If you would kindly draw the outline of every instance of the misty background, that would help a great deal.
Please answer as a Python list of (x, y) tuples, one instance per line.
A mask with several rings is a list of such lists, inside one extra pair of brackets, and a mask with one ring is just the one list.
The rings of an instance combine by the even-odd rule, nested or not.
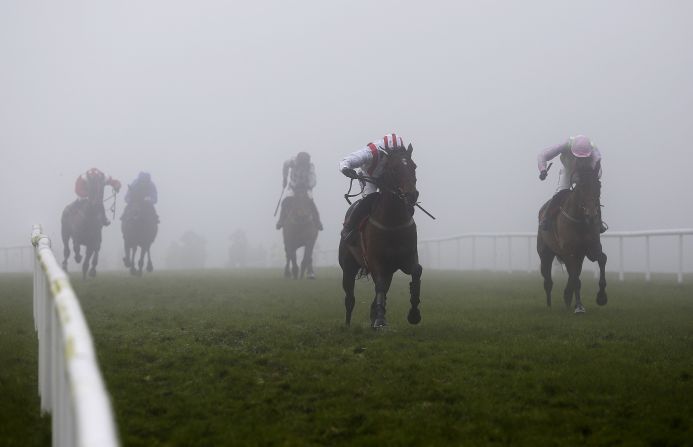
[[(476, 231), (535, 231), (537, 209), (556, 189), (558, 166), (553, 167), (546, 182), (539, 182), (535, 158), (542, 149), (580, 133), (590, 136), (602, 152), (604, 217), (613, 231), (692, 227), (691, 190), (693, 91), (693, 3), (686, 1), (474, 1), (169, 1), (0, 1), (0, 246), (27, 245), (32, 223), (41, 223), (60, 254), (60, 213), (74, 198), (74, 180), (92, 166), (128, 184), (142, 171), (150, 171), (159, 191), (160, 232), (152, 250), (156, 268), (161, 268), (168, 248), (189, 230), (205, 239), (209, 266), (227, 265), (229, 247), (242, 229), (249, 243), (270, 252), (282, 246), (273, 212), (281, 191), (281, 163), (301, 150), (311, 153), (318, 181), (314, 194), (325, 228), (317, 240), (321, 249), (336, 247), (346, 206), (343, 196), (349, 182), (337, 169), (340, 158), (386, 133), (395, 132), (413, 144), (422, 204), (439, 219), (434, 222), (418, 212), (419, 239)], [(101, 265), (118, 269), (122, 243), (119, 217), (124, 207), (124, 188), (118, 197), (116, 222), (104, 230)], [(654, 258), (663, 263), (676, 256), (672, 253)]]

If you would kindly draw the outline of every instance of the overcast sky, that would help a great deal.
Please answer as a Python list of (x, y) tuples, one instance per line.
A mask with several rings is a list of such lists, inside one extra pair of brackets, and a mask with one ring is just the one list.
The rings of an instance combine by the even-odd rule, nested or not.
[[(280, 239), (272, 214), (281, 190), (282, 161), (302, 150), (312, 154), (319, 181), (314, 193), (325, 227), (318, 240), (322, 247), (336, 247), (346, 204), (342, 197), (349, 182), (336, 170), (341, 157), (385, 133), (395, 132), (414, 144), (422, 204), (439, 218), (434, 222), (417, 213), (420, 239), (470, 231), (534, 231), (538, 207), (555, 191), (558, 168), (543, 183), (537, 179), (536, 156), (541, 149), (579, 133), (589, 135), (602, 151), (604, 218), (614, 230), (693, 227), (690, 169), (693, 164), (693, 2), (687, 1), (322, 1), (178, 1), (166, 0), (0, 1), (0, 246), (26, 244), (32, 223), (42, 223), (46, 232), (58, 240), (61, 210), (74, 198), (74, 178), (93, 166), (129, 184), (140, 170), (150, 171), (159, 189), (160, 236), (153, 249), (158, 257), (188, 228), (208, 238), (212, 257), (222, 262), (231, 232), (245, 228), (251, 241), (269, 246)], [(120, 222), (104, 230), (105, 247), (121, 247)]]

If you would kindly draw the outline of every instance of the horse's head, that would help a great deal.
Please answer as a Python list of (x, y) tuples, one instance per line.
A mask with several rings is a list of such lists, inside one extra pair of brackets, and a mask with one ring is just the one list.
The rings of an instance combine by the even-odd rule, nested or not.
[(576, 185), (573, 191), (576, 193), (577, 203), (581, 216), (589, 226), (599, 224), (600, 206), (600, 195), (601, 183), (599, 179), (600, 167), (600, 162), (593, 167), (589, 164), (585, 163), (576, 167), (576, 172), (578, 176)]
[(95, 205), (103, 203), (104, 197), (104, 191), (106, 180), (104, 173), (95, 169), (92, 169), (87, 173), (86, 180), (88, 196), (88, 200), (90, 204)]
[(382, 192), (395, 194), (402, 198), (406, 199), (407, 205), (414, 206), (418, 198), (419, 193), (416, 187), (416, 165), (412, 158), (413, 146), (410, 144), (407, 149), (401, 148), (390, 149), (385, 151), (387, 159), (383, 169), (379, 184)]

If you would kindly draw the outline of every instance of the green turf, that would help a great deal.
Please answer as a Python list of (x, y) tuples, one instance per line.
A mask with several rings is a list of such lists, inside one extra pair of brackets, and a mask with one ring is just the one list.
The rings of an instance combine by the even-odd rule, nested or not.
[[(388, 303), (389, 329), (376, 333), (367, 327), (372, 283), (359, 281), (353, 327), (343, 326), (343, 296), (337, 271), (322, 271), (318, 281), (287, 281), (268, 271), (159, 273), (141, 280), (118, 274), (104, 275), (89, 283), (73, 280), (94, 336), (101, 367), (111, 392), (123, 446), (295, 445), (632, 445), (655, 446), (693, 445), (693, 286), (678, 286), (666, 276), (646, 285), (639, 277), (622, 284), (610, 278), (608, 306), (596, 306), (594, 281), (586, 275), (583, 288), (588, 313), (578, 316), (564, 310), (560, 293), (564, 280), (558, 277), (553, 309), (546, 309), (538, 275), (424, 273), (422, 293), (422, 323), (414, 328), (406, 322), (408, 279), (397, 276)], [(22, 445), (45, 445), (49, 426), (38, 414), (35, 363), (36, 350), (31, 319), (29, 278), (2, 277), (0, 294), (1, 342), (0, 446), (24, 438)], [(13, 413), (12, 424), (5, 426), (4, 416)]]

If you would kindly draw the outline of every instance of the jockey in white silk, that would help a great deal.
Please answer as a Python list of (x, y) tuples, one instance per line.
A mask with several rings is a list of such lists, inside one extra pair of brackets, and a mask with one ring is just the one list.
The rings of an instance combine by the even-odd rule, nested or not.
[[(352, 179), (364, 176), (376, 179), (380, 177), (387, 159), (384, 151), (398, 148), (402, 149), (406, 147), (403, 138), (395, 133), (391, 133), (369, 143), (362, 148), (345, 156), (339, 163), (339, 169), (341, 173)], [(377, 196), (377, 187), (372, 183), (360, 180), (363, 190), (362, 194), (363, 198), (355, 202), (351, 207), (347, 215), (342, 232), (342, 238), (347, 241), (355, 232), (356, 228), (364, 218), (368, 215)]]
[(316, 177), (314, 164), (311, 162), (310, 155), (306, 152), (299, 152), (297, 155), (284, 162), (282, 170), (283, 176), (283, 188), (288, 188), (287, 197), (284, 198), (281, 205), (280, 217), (276, 225), (276, 229), (281, 229), (284, 225), (286, 221), (288, 210), (292, 203), (293, 197), (301, 193), (305, 193), (310, 200), (312, 213), (320, 231), (324, 229), (320, 219), (319, 213), (312, 197), (312, 190), (316, 184)]

